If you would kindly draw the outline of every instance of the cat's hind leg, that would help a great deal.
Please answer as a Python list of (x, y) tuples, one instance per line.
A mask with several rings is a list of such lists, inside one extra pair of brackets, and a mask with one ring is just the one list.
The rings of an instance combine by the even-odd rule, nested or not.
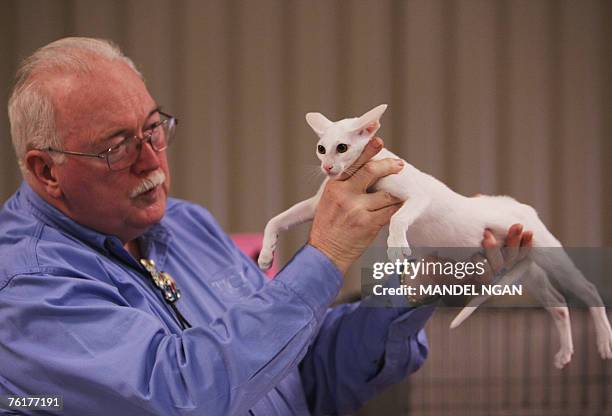
[(596, 331), (597, 344), (600, 355), (604, 359), (612, 359), (612, 329), (607, 315), (605, 306), (595, 306), (589, 308), (589, 310), (593, 319)]
[(612, 359), (612, 329), (606, 313), (606, 308), (594, 284), (586, 279), (580, 270), (576, 267), (571, 259), (561, 247), (555, 248), (538, 248), (532, 252), (532, 256), (535, 262), (546, 271), (548, 275), (556, 279), (562, 289), (574, 294), (589, 307), (590, 314), (593, 320), (596, 333), (596, 341), (598, 350), (602, 359)]
[(550, 314), (559, 333), (560, 347), (554, 358), (554, 363), (557, 368), (561, 369), (570, 361), (574, 350), (573, 345), (569, 310), (564, 297), (551, 283), (547, 277), (545, 271), (535, 263), (532, 263), (528, 271), (528, 278), (524, 280), (526, 286), (529, 292)]

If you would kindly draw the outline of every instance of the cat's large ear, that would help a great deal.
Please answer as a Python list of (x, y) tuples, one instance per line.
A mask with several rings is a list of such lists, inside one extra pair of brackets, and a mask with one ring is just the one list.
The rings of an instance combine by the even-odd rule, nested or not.
[(380, 127), (380, 119), (387, 108), (387, 104), (383, 104), (378, 106), (367, 112), (356, 120), (354, 126), (354, 131), (358, 131), (360, 135), (365, 135), (371, 137)]
[(333, 123), (320, 113), (312, 112), (307, 113), (305, 117), (307, 122), (319, 137), (323, 135), (324, 133)]

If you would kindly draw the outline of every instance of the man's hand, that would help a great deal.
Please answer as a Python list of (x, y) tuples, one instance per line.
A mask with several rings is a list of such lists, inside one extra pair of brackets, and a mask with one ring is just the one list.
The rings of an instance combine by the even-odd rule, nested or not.
[(373, 138), (366, 146), (360, 156), (339, 180), (328, 181), (317, 207), (308, 242), (328, 256), (343, 274), (370, 244), (382, 227), (388, 223), (392, 215), (401, 207), (402, 201), (383, 191), (367, 194), (366, 190), (379, 179), (390, 174), (398, 173), (404, 166), (403, 160), (387, 159), (375, 161), (369, 160), (383, 148), (383, 141), (379, 138)]
[(480, 278), (482, 282), (491, 282), (494, 276), (502, 270), (509, 270), (517, 263), (524, 259), (532, 246), (533, 235), (532, 231), (524, 231), (522, 224), (513, 224), (508, 230), (507, 236), (503, 245), (498, 243), (492, 232), (488, 229), (484, 231), (483, 239), (481, 244), (485, 251), (486, 263), (485, 274)]

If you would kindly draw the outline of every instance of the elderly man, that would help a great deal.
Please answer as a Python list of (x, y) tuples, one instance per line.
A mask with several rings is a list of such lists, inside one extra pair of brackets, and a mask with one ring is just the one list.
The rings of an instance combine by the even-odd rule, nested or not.
[[(62, 395), (65, 415), (227, 415), (234, 414), (281, 415), (333, 414), (350, 412), (389, 384), (400, 380), (423, 364), (427, 350), (423, 327), (434, 306), (376, 309), (354, 304), (329, 309), (341, 285), (343, 275), (397, 209), (397, 201), (382, 193), (366, 194), (365, 189), (378, 178), (401, 170), (401, 162), (393, 160), (369, 162), (349, 179), (329, 183), (321, 202), (307, 243), (273, 281), (267, 281), (251, 261), (241, 254), (207, 211), (193, 204), (169, 198), (170, 176), (165, 152), (175, 135), (177, 120), (159, 108), (132, 62), (107, 41), (68, 37), (45, 46), (22, 63), (9, 105), (12, 139), (25, 180), (17, 192), (8, 200), (0, 214), (0, 394), (21, 397)], [(371, 142), (358, 162), (363, 165), (383, 146), (379, 138)], [(513, 246), (526, 237), (519, 232), (511, 234)], [(496, 242), (489, 235), (485, 243), (492, 247)]]

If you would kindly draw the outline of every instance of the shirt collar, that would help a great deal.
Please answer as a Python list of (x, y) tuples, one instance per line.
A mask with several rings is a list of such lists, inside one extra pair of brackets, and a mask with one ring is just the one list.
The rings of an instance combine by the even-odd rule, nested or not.
[[(23, 181), (18, 191), (18, 197), (22, 201), (24, 206), (28, 206), (32, 214), (41, 221), (70, 235), (103, 252), (108, 252), (113, 247), (123, 247), (119, 238), (113, 235), (104, 234), (78, 223), (48, 203), (37, 194), (29, 185), (26, 181)], [(163, 224), (163, 219), (158, 223), (153, 225), (140, 237), (141, 243), (141, 247), (148, 249), (153, 244), (160, 243), (167, 247), (171, 234), (168, 229)]]

